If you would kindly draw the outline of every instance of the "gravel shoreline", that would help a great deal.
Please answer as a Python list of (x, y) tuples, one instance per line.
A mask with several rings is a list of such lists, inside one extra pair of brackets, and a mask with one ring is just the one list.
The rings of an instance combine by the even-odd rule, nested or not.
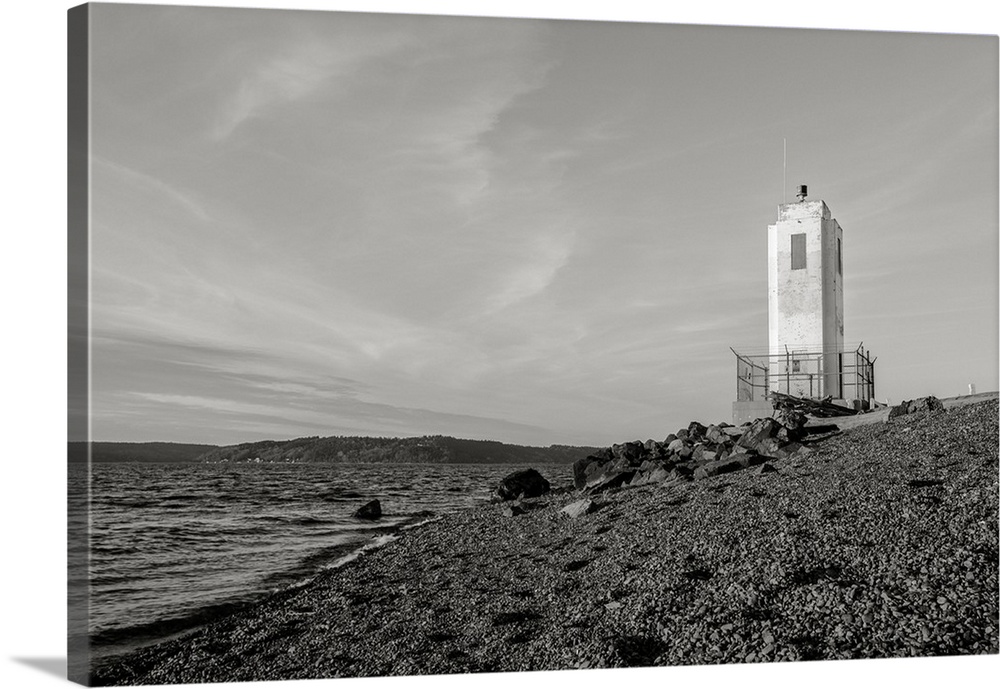
[(490, 504), (441, 518), (310, 582), (176, 640), (134, 652), (96, 669), (93, 685), (223, 682), (340, 677), (983, 654), (998, 654), (998, 407), (997, 399), (855, 427), (816, 446), (813, 452), (772, 461), (775, 473), (756, 468), (666, 487), (654, 484), (610, 490), (593, 497), (600, 509), (571, 519), (559, 511), (581, 495), (571, 489), (524, 502), (526, 513), (505, 517), (502, 505)]

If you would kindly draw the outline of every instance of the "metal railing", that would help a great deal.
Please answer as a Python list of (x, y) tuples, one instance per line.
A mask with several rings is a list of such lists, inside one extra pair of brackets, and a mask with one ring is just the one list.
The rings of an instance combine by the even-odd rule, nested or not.
[(736, 400), (742, 402), (766, 400), (768, 392), (775, 391), (795, 396), (817, 399), (828, 398), (850, 400), (871, 400), (875, 398), (874, 359), (861, 343), (854, 349), (842, 350), (822, 347), (790, 348), (785, 346), (784, 351), (761, 354), (740, 353), (731, 348), (737, 363), (736, 375), (737, 379)]

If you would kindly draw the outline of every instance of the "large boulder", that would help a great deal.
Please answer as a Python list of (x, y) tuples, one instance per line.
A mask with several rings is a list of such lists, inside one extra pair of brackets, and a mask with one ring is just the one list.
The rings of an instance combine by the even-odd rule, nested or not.
[(774, 455), (775, 458), (783, 459), (795, 455), (808, 455), (812, 453), (812, 450), (798, 442), (792, 442), (782, 446)]
[(663, 462), (658, 462), (645, 469), (640, 469), (632, 478), (631, 486), (638, 486), (644, 483), (662, 483), (670, 477), (671, 469)]
[(709, 462), (696, 468), (694, 472), (694, 478), (698, 480), (721, 474), (729, 473), (760, 464), (766, 460), (762, 457), (751, 453), (737, 453), (722, 459)]
[(666, 447), (669, 453), (678, 454), (687, 446), (687, 444), (684, 439), (676, 438), (669, 442)]
[(616, 463), (615, 461), (600, 463), (593, 463), (587, 466), (583, 478), (583, 482), (578, 489), (583, 489), (599, 481), (601, 477), (606, 476), (609, 472), (616, 471), (613, 467)]
[(619, 457), (601, 466), (603, 473), (613, 473), (635, 469), (642, 464), (639, 458), (631, 459), (624, 457)]
[(632, 470), (612, 471), (606, 472), (587, 482), (586, 487), (588, 492), (595, 493), (622, 486), (629, 483), (637, 473), (633, 468)]
[(783, 430), (778, 433), (782, 435), (783, 442), (791, 442), (799, 440), (805, 435), (805, 427), (808, 420), (807, 416), (802, 412), (792, 409), (781, 409), (774, 416), (783, 427)]
[(611, 449), (613, 456), (617, 459), (623, 459), (630, 463), (637, 463), (646, 451), (642, 442), (634, 441), (621, 444), (613, 445)]
[(690, 467), (682, 465), (673, 467), (667, 477), (668, 481), (678, 482), (691, 480), (693, 477), (694, 470)]
[(613, 456), (610, 448), (605, 448), (586, 457), (575, 461), (573, 465), (574, 485), (577, 490), (583, 489), (590, 478), (597, 474), (601, 473), (603, 466), (612, 460)]
[(944, 411), (944, 407), (941, 401), (937, 398), (933, 396), (929, 396), (910, 401), (905, 401), (891, 409), (888, 415), (889, 419), (918, 412)]
[(381, 507), (379, 500), (375, 499), (365, 504), (354, 512), (353, 516), (360, 519), (369, 520), (378, 520), (382, 515)]
[(579, 517), (591, 513), (597, 509), (597, 505), (590, 499), (585, 499), (587, 498), (571, 503), (560, 510), (560, 513), (572, 518)]
[(504, 501), (517, 499), (538, 497), (550, 491), (550, 483), (536, 470), (531, 468), (514, 472), (505, 477), (496, 488), (494, 494), (497, 498)]
[(689, 439), (698, 439), (703, 437), (708, 429), (703, 424), (697, 421), (691, 421), (687, 429)]
[(730, 440), (730, 436), (725, 433), (724, 429), (719, 425), (711, 425), (706, 430), (705, 437), (708, 441), (717, 445), (724, 444)]
[(755, 450), (762, 454), (766, 454), (772, 450), (769, 440), (775, 438), (784, 427), (778, 420), (771, 417), (763, 417), (755, 420), (747, 427), (736, 442), (736, 446)]
[(715, 460), (719, 457), (719, 452), (713, 447), (699, 443), (694, 446), (690, 458), (694, 461), (703, 462)]
[(760, 455), (771, 457), (777, 457), (783, 447), (792, 443), (786, 436), (784, 426), (776, 436), (762, 439), (757, 445), (752, 448)]
[(629, 485), (641, 485), (647, 483), (661, 483), (669, 478), (672, 468), (670, 464), (662, 460), (657, 460), (653, 461), (646, 461), (635, 474)]
[(647, 473), (653, 471), (658, 468), (667, 468), (669, 463), (666, 459), (647, 459), (642, 462), (638, 469), (638, 473)]

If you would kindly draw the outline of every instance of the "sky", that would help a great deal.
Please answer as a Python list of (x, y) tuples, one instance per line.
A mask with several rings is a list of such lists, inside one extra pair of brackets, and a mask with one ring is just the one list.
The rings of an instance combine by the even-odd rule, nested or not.
[(702, 26), (655, 23), (486, 18), (98, 4), (91, 9), (91, 431), (93, 440), (228, 443), (318, 435), (414, 436), (440, 434), (534, 445), (598, 445), (665, 436), (690, 421), (729, 421), (735, 392), (735, 350), (767, 345), (767, 227), (799, 183), (828, 205), (844, 231), (845, 342), (862, 343), (876, 356), (876, 398), (891, 401), (998, 389), (997, 38), (992, 36)]

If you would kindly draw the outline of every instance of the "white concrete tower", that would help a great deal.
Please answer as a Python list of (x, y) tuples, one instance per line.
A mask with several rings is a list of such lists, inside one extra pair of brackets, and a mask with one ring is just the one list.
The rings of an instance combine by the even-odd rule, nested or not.
[(843, 397), (843, 368), (842, 351), (844, 336), (842, 230), (823, 201), (806, 201), (805, 185), (799, 187), (798, 202), (780, 204), (777, 223), (768, 227), (769, 286), (768, 319), (773, 389), (778, 389), (778, 379), (782, 380), (779, 391), (803, 397)]

